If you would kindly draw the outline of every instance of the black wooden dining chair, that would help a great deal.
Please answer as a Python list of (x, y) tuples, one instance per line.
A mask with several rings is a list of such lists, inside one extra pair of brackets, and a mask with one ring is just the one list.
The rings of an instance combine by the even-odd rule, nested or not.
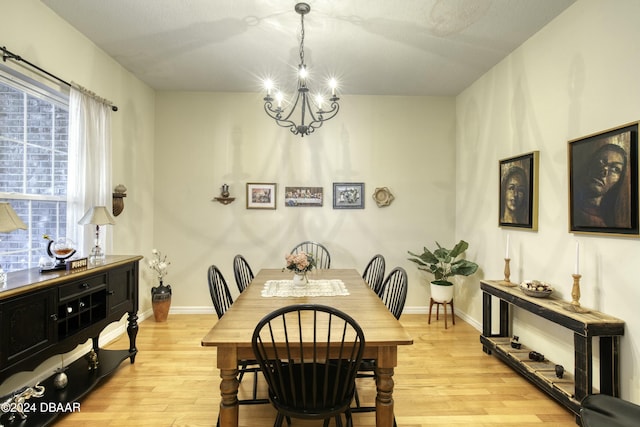
[(274, 427), (282, 426), (284, 419), (295, 418), (317, 420), (324, 420), (324, 427), (328, 426), (331, 419), (335, 419), (335, 425), (341, 427), (343, 413), (348, 427), (353, 426), (350, 404), (354, 396), (357, 369), (361, 362), (365, 345), (364, 333), (356, 321), (344, 312), (329, 306), (309, 304), (300, 304), (283, 307), (265, 316), (256, 326), (252, 338), (252, 347), (268, 385), (271, 403), (278, 412)]
[[(233, 299), (225, 279), (218, 267), (212, 264), (208, 269), (208, 281), (210, 294), (214, 308), (219, 319), (223, 317), (226, 312), (233, 304)], [(239, 400), (239, 404), (260, 404), (269, 403), (268, 399), (260, 399), (257, 397), (258, 375), (260, 369), (256, 360), (250, 359), (239, 361), (238, 378), (238, 382), (242, 382), (245, 373), (253, 373), (252, 398)]]
[(223, 316), (233, 303), (232, 296), (223, 275), (217, 266), (211, 265), (208, 270), (208, 281), (210, 294), (214, 308), (219, 319)]
[(408, 280), (406, 271), (401, 267), (395, 267), (389, 274), (383, 282), (379, 295), (385, 305), (394, 316), (399, 319), (402, 313), (406, 300), (408, 288)]
[(242, 255), (239, 254), (234, 257), (233, 266), (235, 279), (239, 292), (242, 293), (246, 288), (250, 284), (254, 277), (254, 275), (248, 262)]
[(365, 268), (362, 276), (364, 280), (375, 293), (379, 294), (381, 289), (384, 278), (385, 270), (385, 261), (384, 257), (380, 254), (375, 254), (368, 263)]
[(304, 241), (295, 246), (291, 251), (291, 254), (295, 254), (300, 252), (304, 252), (312, 255), (316, 263), (316, 268), (321, 269), (329, 269), (330, 267), (331, 259), (330, 254), (327, 248), (323, 245), (319, 243), (311, 241)]
[[(381, 299), (389, 311), (399, 320), (405, 304), (408, 290), (408, 281), (406, 271), (401, 267), (396, 267), (391, 271), (382, 284), (378, 295)], [(375, 369), (376, 371), (376, 363), (375, 359), (364, 359), (359, 367), (357, 377), (360, 378), (376, 378)], [(352, 408), (352, 412), (375, 412), (376, 406), (362, 406), (357, 390), (356, 391), (354, 397), (355, 406)], [(394, 416), (394, 426), (397, 424)]]

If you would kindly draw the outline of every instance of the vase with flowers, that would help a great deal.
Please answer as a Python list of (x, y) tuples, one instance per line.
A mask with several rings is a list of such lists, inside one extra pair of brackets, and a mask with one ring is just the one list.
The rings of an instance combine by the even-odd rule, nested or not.
[(304, 252), (299, 252), (297, 253), (288, 254), (285, 256), (286, 264), (286, 269), (293, 271), (294, 275), (293, 280), (294, 286), (305, 286), (308, 282), (307, 273), (313, 269), (316, 265), (315, 260), (311, 254)]
[(156, 249), (152, 249), (152, 256), (148, 261), (148, 266), (154, 271), (159, 282), (158, 286), (152, 287), (151, 292), (154, 317), (157, 322), (163, 322), (167, 320), (168, 314), (170, 308), (172, 292), (171, 285), (164, 285), (164, 278), (168, 273), (168, 267), (170, 263), (167, 260), (167, 256)]

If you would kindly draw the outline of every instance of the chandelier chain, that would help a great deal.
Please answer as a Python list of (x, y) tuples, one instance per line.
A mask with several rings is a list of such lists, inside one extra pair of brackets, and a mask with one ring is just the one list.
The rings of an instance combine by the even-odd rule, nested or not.
[(304, 24), (304, 14), (301, 14), (301, 26), (300, 37), (301, 35), (299, 52), (300, 58), (300, 65), (303, 66), (305, 65), (304, 60), (304, 39), (305, 35)]

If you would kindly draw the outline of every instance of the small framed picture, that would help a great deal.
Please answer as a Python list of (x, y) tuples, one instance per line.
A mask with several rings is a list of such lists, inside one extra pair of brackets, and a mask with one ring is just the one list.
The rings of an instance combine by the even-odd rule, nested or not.
[(525, 229), (536, 231), (538, 226), (538, 175), (539, 151), (534, 151), (518, 156), (505, 159), (499, 161), (499, 226)]
[(364, 183), (333, 183), (333, 209), (364, 209), (364, 199), (363, 195), (364, 191)]
[(323, 206), (323, 187), (285, 187), (285, 206), (292, 207), (319, 207)]
[(276, 183), (246, 183), (246, 209), (276, 209)]
[(638, 121), (602, 132), (577, 139), (568, 142), (569, 182), (569, 232), (582, 233), (589, 233), (635, 237), (639, 237), (638, 186)]

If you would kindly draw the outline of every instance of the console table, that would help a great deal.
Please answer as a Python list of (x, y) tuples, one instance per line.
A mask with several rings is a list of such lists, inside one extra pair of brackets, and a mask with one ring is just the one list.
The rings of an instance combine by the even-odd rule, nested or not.
[[(594, 310), (587, 313), (578, 313), (567, 310), (570, 302), (557, 299), (552, 296), (545, 298), (538, 298), (527, 296), (517, 287), (503, 286), (501, 281), (481, 280), (481, 288), (483, 295), (483, 331), (480, 337), (484, 353), (493, 354), (578, 416), (580, 408), (580, 403), (585, 396), (594, 393), (592, 367), (592, 337), (600, 337), (600, 393), (619, 397), (619, 341), (624, 332), (624, 321)], [(511, 347), (510, 318), (510, 307), (523, 309), (574, 332), (574, 375), (566, 372), (561, 380), (555, 373), (555, 363), (546, 360), (539, 362), (528, 359), (530, 350), (523, 345), (518, 349)], [(499, 298), (499, 334), (492, 334), (492, 296)], [(543, 354), (545, 349), (536, 349)]]
[[(107, 256), (104, 264), (86, 267), (82, 270), (42, 272), (37, 268), (9, 273), (6, 286), (0, 289), (0, 384), (17, 372), (33, 370), (49, 357), (68, 352), (91, 339), (93, 344), (88, 356), (77, 360), (67, 367), (68, 385), (60, 391), (53, 386), (53, 375), (40, 384), (46, 388), (44, 396), (28, 400), (29, 406), (26, 421), (17, 416), (12, 422), (7, 414), (2, 415), (0, 423), (6, 427), (44, 426), (53, 421), (62, 411), (52, 410), (38, 411), (48, 404), (72, 404), (94, 388), (100, 380), (111, 373), (128, 357), (133, 364), (137, 353), (136, 347), (138, 299), (138, 262), (142, 256)], [(118, 321), (128, 312), (127, 332), (129, 337), (129, 350), (107, 350), (99, 348), (98, 341), (101, 331), (110, 324)]]

